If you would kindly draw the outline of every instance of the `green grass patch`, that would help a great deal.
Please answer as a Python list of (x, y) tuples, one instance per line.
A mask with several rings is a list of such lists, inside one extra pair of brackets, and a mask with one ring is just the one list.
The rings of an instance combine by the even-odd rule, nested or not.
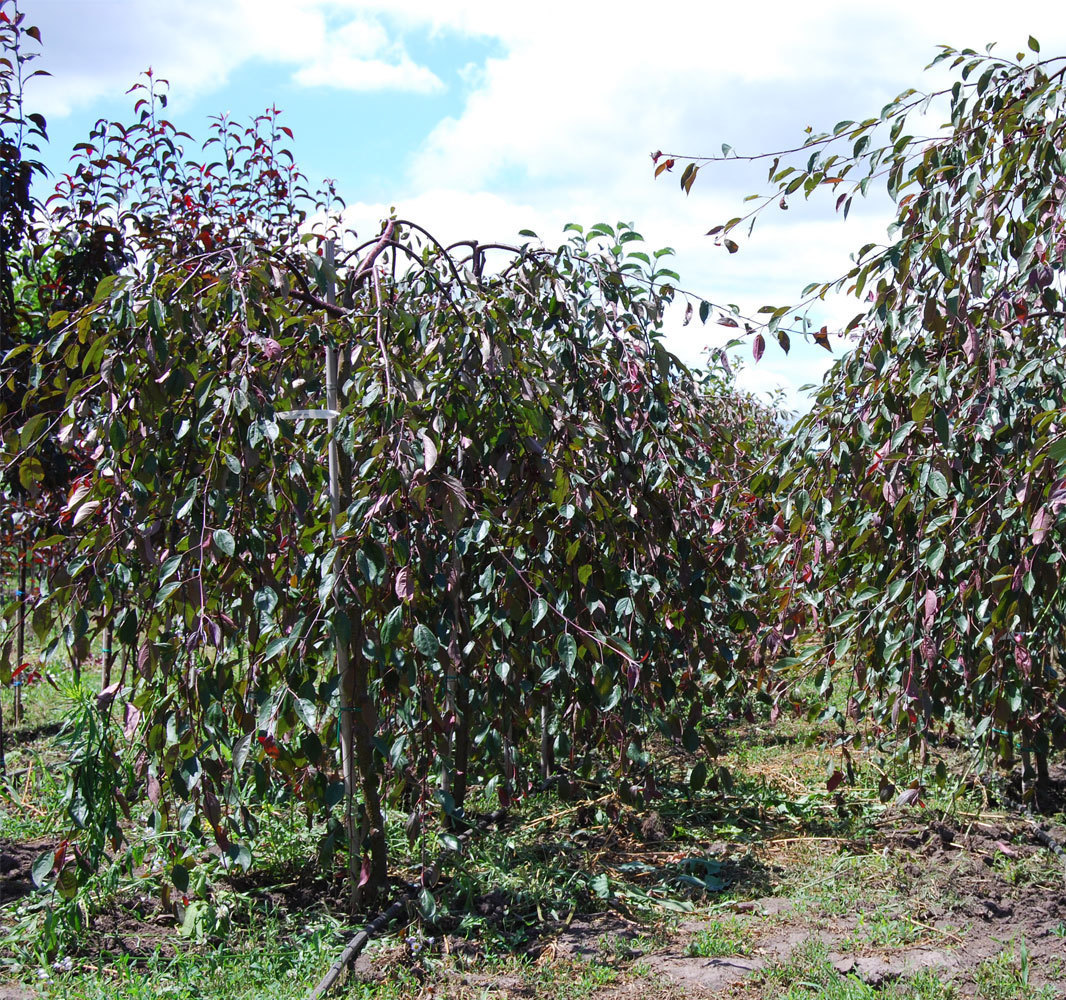
[(819, 940), (811, 940), (796, 948), (785, 961), (777, 964), (763, 974), (761, 996), (765, 1000), (959, 1000), (959, 995), (954, 985), (945, 981), (936, 973), (925, 970), (908, 979), (878, 987), (871, 986), (853, 975), (844, 975), (837, 971), (830, 960), (827, 946)]
[(713, 920), (707, 928), (697, 932), (689, 942), (686, 953), (689, 957), (702, 958), (744, 955), (751, 955), (751, 928), (745, 928), (738, 920)]
[(1012, 942), (997, 955), (980, 963), (974, 971), (975, 992), (978, 1000), (1057, 1000), (1059, 994), (1050, 986), (1037, 987), (1030, 982), (1030, 965), (1028, 949), (1023, 939)]

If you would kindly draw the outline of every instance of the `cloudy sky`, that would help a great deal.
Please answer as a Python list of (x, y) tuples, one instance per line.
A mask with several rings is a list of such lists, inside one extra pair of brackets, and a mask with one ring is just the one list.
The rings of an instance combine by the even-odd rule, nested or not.
[[(449, 239), (512, 240), (524, 227), (557, 244), (565, 222), (632, 221), (653, 245), (674, 247), (683, 286), (715, 301), (736, 303), (746, 310), (793, 301), (807, 282), (835, 277), (847, 269), (849, 252), (867, 242), (884, 240), (889, 205), (876, 199), (841, 222), (828, 199), (774, 212), (732, 256), (703, 233), (737, 213), (744, 196), (764, 189), (765, 168), (732, 163), (705, 168), (688, 198), (679, 190), (676, 173), (653, 181), (650, 151), (709, 154), (726, 142), (743, 154), (798, 145), (808, 124), (818, 131), (842, 119), (868, 118), (905, 87), (932, 89), (942, 78), (922, 71), (941, 43), (1013, 53), (1038, 36), (1045, 56), (1066, 54), (1066, 22), (1059, 3), (1020, 0), (1004, 3), (898, 0), (894, 4), (684, 2), (435, 0), (22, 0), (21, 7), (44, 34), (43, 67), (51, 72), (28, 102), (48, 115), (52, 142), (47, 161), (60, 170), (71, 147), (99, 117), (130, 118), (128, 88), (148, 66), (171, 82), (171, 115), (180, 129), (202, 135), (209, 116), (223, 112), (249, 118), (274, 103), (294, 131), (297, 159), (310, 178), (335, 177), (358, 230), (371, 234), (391, 207)], [(799, 386), (819, 379), (830, 356), (814, 345), (796, 345), (788, 357), (773, 349), (741, 374), (742, 383), (759, 391), (782, 388), (793, 406), (803, 406)], [(719, 333), (695, 324), (682, 329), (679, 319), (671, 324), (670, 345), (688, 362), (697, 363)], [(858, 312), (854, 304), (836, 303), (824, 315), (829, 320)]]

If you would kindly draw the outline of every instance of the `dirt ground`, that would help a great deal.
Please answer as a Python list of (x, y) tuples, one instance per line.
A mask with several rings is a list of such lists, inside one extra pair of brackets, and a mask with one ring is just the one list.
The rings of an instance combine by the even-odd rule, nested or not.
[[(567, 967), (596, 962), (618, 971), (617, 982), (589, 992), (599, 1000), (692, 996), (723, 998), (766, 997), (762, 973), (813, 940), (824, 944), (835, 971), (876, 988), (903, 983), (924, 969), (953, 984), (958, 998), (978, 997), (975, 969), (1024, 941), (1031, 994), (1066, 998), (1066, 861), (1054, 851), (1066, 831), (1059, 827), (1039, 834), (1035, 821), (958, 824), (936, 821), (920, 825), (891, 826), (865, 844), (820, 837), (769, 842), (764, 853), (770, 867), (781, 873), (806, 865), (820, 877), (822, 892), (813, 896), (801, 890), (731, 904), (706, 916), (680, 916), (659, 926), (660, 940), (649, 943), (647, 926), (616, 911), (575, 917), (567, 923), (548, 928), (528, 949), (537, 965), (571, 974)], [(534, 997), (542, 994), (527, 976), (485, 972), (476, 946), (457, 937), (443, 943), (447, 959), (437, 966), (430, 995), (442, 997)], [(693, 942), (724, 921), (742, 945), (737, 954), (693, 955)], [(387, 977), (398, 954), (387, 952), (358, 962), (353, 975), (365, 981)], [(864, 858), (877, 859), (873, 877), (889, 872), (884, 883), (866, 887), (852, 876)], [(722, 844), (723, 856), (748, 850), (745, 845)], [(751, 867), (736, 865), (738, 876)]]
[[(1020, 813), (993, 802), (978, 816), (947, 816), (919, 806), (890, 806), (855, 824), (847, 820), (842, 798), (801, 820), (767, 818), (767, 795), (736, 830), (736, 839), (722, 839), (720, 820), (668, 831), (656, 813), (622, 809), (610, 829), (583, 817), (584, 806), (560, 809), (551, 824), (526, 820), (537, 834), (524, 848), (548, 862), (569, 849), (582, 881), (604, 871), (617, 891), (578, 907), (563, 918), (522, 916), (522, 942), (503, 955), (460, 926), (461, 914), (442, 914), (433, 928), (412, 927), (373, 944), (353, 968), (352, 980), (395, 998), (397, 980), (416, 984), (399, 995), (422, 998), (557, 998), (561, 1000), (680, 997), (764, 1000), (779, 995), (780, 970), (812, 948), (841, 976), (869, 987), (866, 993), (799, 993), (805, 997), (927, 998), (901, 989), (921, 972), (952, 985), (957, 1000), (1066, 999), (1066, 831), (1061, 793), (1066, 787), (1066, 769), (1053, 775), (1060, 797), (1042, 816)], [(147, 895), (95, 916), (91, 936), (79, 945), (81, 955), (165, 956), (188, 946), (176, 933), (181, 912)], [(231, 889), (281, 913), (298, 914), (320, 906), (339, 912), (339, 889), (305, 863), (288, 869), (230, 877)], [(657, 919), (625, 893), (692, 859), (712, 859), (723, 891), (692, 894), (693, 913), (665, 912)], [(824, 784), (824, 768), (814, 750), (786, 746), (779, 757), (745, 760), (746, 773), (761, 782), (764, 770), (795, 802)], [(55, 845), (46, 840), (0, 841), (0, 907), (11, 910), (34, 891), (30, 873), (35, 858)], [(513, 924), (515, 896), (496, 890), (464, 905), (486, 932)], [(1024, 991), (991, 993), (984, 971), (1001, 959), (1024, 967)], [(32, 1000), (31, 987), (3, 984), (0, 975), (0, 1000)], [(422, 937), (418, 955), (402, 942), (410, 932)]]
[[(812, 940), (823, 942), (835, 970), (878, 988), (928, 969), (955, 984), (958, 997), (975, 997), (974, 969), (1018, 942), (1025, 941), (1032, 987), (1047, 986), (1066, 999), (1066, 859), (1060, 852), (1066, 830), (1022, 818), (962, 824), (942, 820), (914, 824), (915, 813), (889, 821), (866, 842), (819, 837), (773, 838), (753, 852), (750, 844), (715, 843), (735, 898), (776, 881), (778, 892), (705, 910), (704, 915), (670, 915), (649, 932), (648, 923), (629, 918), (624, 905), (544, 926), (524, 956), (546, 971), (589, 963), (614, 970), (613, 982), (587, 992), (596, 998), (673, 996), (760, 997), (760, 974)], [(538, 995), (528, 976), (487, 970), (475, 940), (444, 934), (426, 977), (438, 997), (527, 997)], [(88, 948), (106, 947), (133, 955), (176, 944), (173, 916), (150, 904), (101, 918)], [(32, 892), (29, 868), (48, 843), (0, 843), (0, 905)], [(352, 975), (365, 982), (384, 979), (401, 959), (398, 947), (385, 947), (361, 958)], [(726, 922), (738, 954), (695, 955), (692, 942)], [(506, 901), (489, 895), (476, 904), (489, 918), (505, 916)], [(2, 987), (0, 1000), (22, 1000), (33, 995), (21, 987)], [(292, 903), (302, 905), (313, 888), (296, 884)], [(812, 876), (804, 885), (795, 880), (804, 870)]]

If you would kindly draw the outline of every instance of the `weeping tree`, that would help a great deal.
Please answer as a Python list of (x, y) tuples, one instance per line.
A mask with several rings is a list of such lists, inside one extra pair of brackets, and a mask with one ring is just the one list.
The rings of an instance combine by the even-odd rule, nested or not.
[[(711, 230), (724, 243), (769, 207), (829, 190), (845, 215), (855, 198), (883, 184), (897, 207), (886, 243), (861, 247), (849, 272), (835, 281), (808, 286), (801, 307), (768, 307), (764, 331), (788, 336), (791, 315), (835, 292), (853, 294), (863, 305), (845, 329), (855, 342), (836, 362), (764, 484), (780, 505), (771, 529), (779, 540), (783, 585), (795, 598), (783, 606), (777, 629), (789, 619), (817, 624), (819, 641), (814, 653), (824, 689), (846, 683), (852, 710), (909, 733), (909, 745), (924, 757), (930, 732), (966, 719), (979, 744), (997, 743), (1008, 760), (1019, 743), (1027, 771), (1046, 781), (1048, 752), (1066, 744), (1062, 650), (1066, 612), (1063, 570), (1066, 441), (1062, 422), (1066, 165), (1066, 59), (1044, 59), (1032, 37), (1027, 51), (1012, 58), (944, 47), (932, 63), (954, 69), (954, 82), (935, 94), (906, 91), (868, 120), (839, 122), (830, 133), (810, 135), (799, 151), (766, 154), (772, 191), (747, 216)], [(682, 188), (690, 188), (702, 163), (693, 161), (681, 175)], [(944, 113), (946, 122), (930, 131), (928, 115)], [(831, 332), (823, 326), (814, 336), (825, 347)], [(810, 336), (812, 325), (790, 327)]]
[[(529, 232), (522, 245), (441, 244), (417, 224), (390, 218), (368, 242), (340, 233), (334, 191), (309, 192), (274, 108), (247, 126), (218, 118), (200, 148), (165, 117), (165, 84), (148, 76), (136, 91), (135, 123), (99, 122), (47, 203), (42, 225), (61, 286), (89, 290), (40, 307), (37, 328), (4, 356), (5, 375), (17, 361), (31, 374), (5, 429), (5, 457), (31, 492), (42, 485), (30, 446), (46, 428), (93, 463), (67, 494), (62, 515), (38, 531), (36, 549), (65, 555), (47, 574), (32, 617), (46, 656), (108, 636), (122, 669), (98, 700), (140, 755), (99, 795), (100, 755), (75, 760), (69, 802), (73, 827), (124, 840), (121, 812), (146, 795), (155, 829), (213, 838), (230, 863), (248, 865), (260, 807), (280, 795), (297, 796), (311, 818), (328, 820), (322, 851), (347, 847), (354, 906), (366, 905), (387, 883), (386, 824), (403, 815), (411, 838), (434, 820), (453, 828), (468, 824), (470, 788), (510, 806), (543, 779), (596, 775), (632, 797), (656, 794), (655, 772), (643, 742), (657, 731), (691, 754), (691, 786), (707, 781), (698, 726), (704, 708), (742, 687), (755, 618), (746, 607), (764, 578), (760, 552), (752, 547), (749, 479), (777, 429), (773, 414), (735, 392), (725, 369), (692, 373), (662, 346), (662, 322), (678, 278), (629, 226), (575, 227), (564, 246), (545, 251)], [(84, 876), (85, 854), (56, 861), (55, 878)], [(177, 850), (169, 870), (183, 882), (194, 856)]]
[[(39, 303), (37, 284), (45, 248), (36, 238), (35, 206), (31, 193), (34, 180), (46, 174), (39, 156), (47, 137), (45, 118), (22, 107), (23, 87), (43, 71), (34, 68), (39, 33), (10, 2), (0, 5), (0, 44), (6, 67), (0, 78), (0, 354), (5, 355), (23, 341)], [(32, 671), (26, 671), (24, 658), (25, 622), (24, 596), (27, 589), (27, 543), (31, 526), (51, 497), (68, 484), (71, 472), (62, 449), (57, 447), (54, 435), (43, 434), (32, 452), (43, 488), (39, 502), (30, 505), (17, 469), (8, 464), (2, 471), (3, 506), (0, 510), (0, 532), (5, 541), (0, 566), (15, 595), (12, 634), (0, 647), (0, 684), (16, 684), (15, 722), (21, 706), (21, 686)], [(0, 388), (0, 429), (15, 425), (13, 412), (22, 418), (32, 415), (21, 410), (21, 394), (30, 375), (26, 365), (6, 366)], [(4, 717), (0, 709), (0, 773), (4, 770)]]

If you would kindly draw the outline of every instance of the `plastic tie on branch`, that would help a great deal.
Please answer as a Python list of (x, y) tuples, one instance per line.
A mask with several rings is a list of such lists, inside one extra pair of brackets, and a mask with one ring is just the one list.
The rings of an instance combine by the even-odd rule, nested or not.
[(311, 409), (300, 409), (280, 411), (274, 415), (279, 419), (296, 421), (310, 419), (334, 419), (340, 416), (340, 412), (337, 410), (324, 408), (315, 408)]

